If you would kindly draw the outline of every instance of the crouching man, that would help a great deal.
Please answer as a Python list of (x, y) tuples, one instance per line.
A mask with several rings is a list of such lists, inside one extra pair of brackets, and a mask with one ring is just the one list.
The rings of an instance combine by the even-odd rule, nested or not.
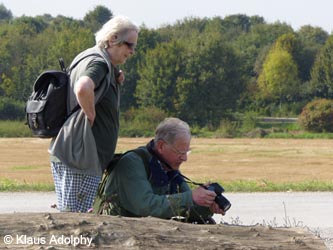
[(117, 164), (109, 176), (105, 188), (104, 194), (107, 201), (104, 205), (103, 214), (118, 215), (132, 217), (142, 217), (151, 216), (165, 219), (180, 218), (186, 222), (203, 224), (208, 223), (215, 223), (211, 216), (215, 213), (224, 215), (225, 213), (218, 205), (215, 201), (216, 193), (201, 186), (199, 186), (191, 190), (187, 182), (187, 178), (180, 173), (180, 167), (183, 162), (187, 160), (190, 149), (191, 134), (190, 129), (187, 123), (177, 118), (167, 118), (159, 124), (155, 132), (155, 138), (146, 145), (138, 148), (124, 155)]

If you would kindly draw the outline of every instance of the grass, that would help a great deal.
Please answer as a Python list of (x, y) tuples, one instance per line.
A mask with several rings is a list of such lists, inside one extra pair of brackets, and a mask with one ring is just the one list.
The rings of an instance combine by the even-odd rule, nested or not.
[(42, 168), (39, 166), (34, 166), (29, 165), (25, 166), (14, 166), (10, 168), (14, 171), (23, 171), (32, 170), (38, 169)]
[[(333, 141), (325, 139), (258, 139), (241, 138), (236, 139), (202, 138), (193, 138), (191, 144), (192, 152), (186, 162), (182, 164), (181, 170), (184, 175), (197, 182), (218, 182), (225, 188), (226, 192), (275, 192), (298, 191), (333, 191), (333, 173), (331, 169), (333, 157)], [(0, 191), (53, 191), (54, 187), (49, 162), (49, 156), (47, 152), (49, 140), (33, 138), (0, 138)], [(149, 138), (119, 138), (116, 152), (122, 152), (146, 144)]]
[[(329, 191), (333, 191), (333, 182), (315, 181), (307, 181), (296, 183), (274, 183), (270, 181), (252, 181), (240, 180), (224, 183), (219, 180), (210, 182), (217, 182), (223, 185), (226, 193), (235, 192), (292, 192), (299, 192), (322, 191), (322, 192)], [(0, 192), (29, 191), (54, 191), (54, 185), (51, 183), (35, 183), (19, 182), (15, 180), (7, 179), (0, 179)], [(191, 188), (195, 188), (197, 186), (190, 184)], [(203, 181), (204, 184), (207, 181)]]
[(291, 133), (277, 132), (275, 133), (271, 133), (266, 136), (266, 138), (270, 138), (291, 139), (333, 139), (333, 133), (313, 133), (307, 132)]
[(0, 137), (30, 137), (33, 135), (32, 134), (28, 127), (25, 123), (25, 121), (16, 121), (7, 120), (3, 121), (0, 121)]
[[(296, 139), (333, 139), (333, 133), (315, 133), (307, 132), (302, 130), (297, 123), (265, 122), (258, 122), (253, 130), (258, 129), (263, 129), (269, 132), (264, 138), (273, 138)], [(195, 126), (191, 129), (194, 136), (212, 138), (224, 138), (243, 137), (245, 133), (242, 133), (240, 128), (226, 124), (225, 123), (222, 127), (214, 131), (207, 128), (200, 128)], [(5, 138), (9, 138), (32, 137), (32, 134), (25, 122), (21, 120), (4, 120), (0, 122), (0, 137)], [(147, 129), (147, 126), (141, 126), (142, 129), (145, 129), (149, 131), (139, 131), (137, 126), (131, 126), (134, 124), (126, 124), (126, 123), (122, 125), (120, 133), (123, 137), (134, 137), (138, 134), (147, 135), (152, 135), (152, 130)]]
[[(286, 182), (280, 183), (276, 183), (269, 181), (256, 181), (238, 180), (230, 182), (222, 183), (224, 182), (218, 180), (216, 181), (210, 181), (211, 183), (216, 182), (220, 183), (223, 187), (227, 193), (232, 192), (318, 192), (316, 191), (326, 192), (333, 191), (333, 182), (325, 181), (305, 181), (296, 183)], [(195, 188), (195, 185), (191, 184), (191, 188)], [(208, 181), (203, 181), (204, 183)]]
[(0, 179), (0, 192), (18, 192), (25, 191), (44, 191), (42, 192), (49, 191), (54, 191), (54, 185), (49, 183), (27, 183), (23, 182), (23, 183), (13, 180), (9, 179)]

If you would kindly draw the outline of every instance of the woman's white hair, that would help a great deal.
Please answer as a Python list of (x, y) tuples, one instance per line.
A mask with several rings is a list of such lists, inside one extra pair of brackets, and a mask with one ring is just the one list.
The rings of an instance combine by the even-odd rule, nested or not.
[(115, 16), (110, 19), (109, 21), (104, 24), (100, 30), (96, 32), (95, 37), (96, 45), (102, 48), (107, 48), (108, 46), (108, 42), (114, 35), (115, 39), (115, 44), (120, 43), (127, 40), (127, 36), (129, 31), (133, 30), (139, 33), (140, 30), (138, 26), (131, 21), (128, 17), (119, 15), (120, 16)]

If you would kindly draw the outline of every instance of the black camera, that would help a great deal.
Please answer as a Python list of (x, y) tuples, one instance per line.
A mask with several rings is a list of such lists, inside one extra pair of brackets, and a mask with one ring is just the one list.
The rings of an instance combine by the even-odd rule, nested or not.
[(224, 188), (222, 186), (217, 183), (211, 183), (208, 187), (204, 187), (208, 190), (213, 191), (216, 193), (215, 201), (219, 206), (219, 208), (223, 210), (225, 213), (231, 206), (231, 204), (228, 199), (223, 196), (222, 193), (224, 192)]

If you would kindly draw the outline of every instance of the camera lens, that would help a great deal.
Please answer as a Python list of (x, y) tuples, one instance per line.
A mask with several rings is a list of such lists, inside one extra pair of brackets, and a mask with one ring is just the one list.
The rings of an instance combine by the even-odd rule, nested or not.
[(215, 197), (215, 201), (224, 212), (225, 212), (230, 209), (231, 205), (231, 204), (228, 199), (227, 199), (222, 195), (218, 195)]
[(230, 209), (231, 205), (231, 204), (228, 199), (224, 197), (221, 193), (222, 193), (224, 192), (224, 188), (220, 185), (217, 183), (213, 183), (206, 187), (205, 188), (216, 193), (215, 201), (219, 206), (219, 208), (223, 210), (225, 212)]

